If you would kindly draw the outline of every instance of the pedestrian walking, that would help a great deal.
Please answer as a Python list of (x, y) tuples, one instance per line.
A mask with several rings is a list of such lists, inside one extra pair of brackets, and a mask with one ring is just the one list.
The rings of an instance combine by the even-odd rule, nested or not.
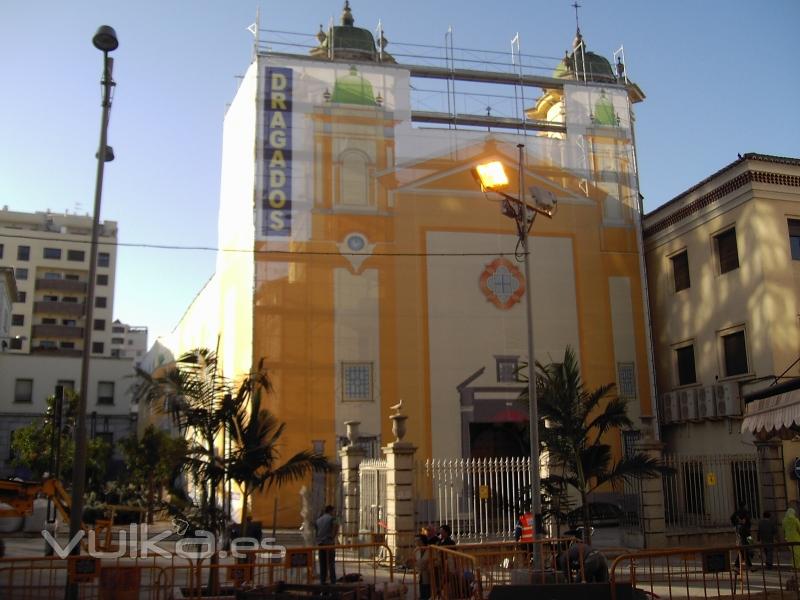
[(418, 534), (416, 540), (416, 547), (414, 553), (414, 564), (418, 579), (419, 595), (419, 600), (429, 600), (431, 596), (430, 557), (430, 550), (428, 542), (428, 537), (424, 534)]
[(736, 543), (741, 549), (737, 554), (734, 570), (738, 571), (740, 566), (740, 559), (743, 554), (748, 569), (752, 569), (752, 554), (749, 546), (752, 540), (751, 535), (752, 519), (746, 503), (742, 502), (736, 511), (731, 515), (730, 520), (734, 528), (736, 536)]
[[(800, 542), (800, 520), (798, 519), (794, 508), (788, 508), (782, 522), (784, 539), (787, 542)], [(800, 545), (790, 546), (792, 555), (792, 565), (795, 572), (800, 566)], [(792, 575), (787, 581), (786, 586), (787, 590), (798, 590), (798, 584), (796, 576)]]

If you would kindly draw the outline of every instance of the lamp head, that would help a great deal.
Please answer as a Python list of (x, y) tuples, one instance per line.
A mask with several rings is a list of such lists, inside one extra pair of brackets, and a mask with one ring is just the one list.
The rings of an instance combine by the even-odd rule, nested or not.
[(105, 25), (99, 27), (92, 40), (94, 46), (105, 53), (113, 51), (119, 46), (117, 35), (115, 31), (112, 27)]
[(509, 180), (502, 163), (499, 161), (491, 161), (493, 162), (484, 163), (476, 165), (472, 172), (476, 180), (480, 185), (482, 191), (492, 190), (492, 191), (504, 188), (509, 185)]

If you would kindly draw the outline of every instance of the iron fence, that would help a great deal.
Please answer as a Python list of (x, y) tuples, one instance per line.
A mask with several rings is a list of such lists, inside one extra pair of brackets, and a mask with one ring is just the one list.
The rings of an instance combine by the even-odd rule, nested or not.
[(665, 518), (670, 531), (731, 527), (730, 517), (740, 504), (745, 504), (755, 519), (760, 513), (759, 481), (755, 454), (735, 454), (731, 455), (700, 455), (694, 456), (664, 455), (664, 464), (672, 469), (671, 474), (663, 475)]
[(359, 531), (379, 532), (386, 529), (383, 520), (385, 516), (387, 464), (385, 460), (367, 459), (362, 461), (359, 467), (359, 484), (360, 488), (359, 501)]
[(418, 516), (419, 524), (438, 523), (449, 523), (453, 531), (453, 536), (461, 542), (491, 539), (510, 539), (513, 535), (519, 512), (526, 509), (525, 505), (530, 494), (530, 458), (500, 458), (496, 459), (462, 459), (448, 460), (430, 459), (425, 462), (424, 475), (429, 483), (432, 497), (426, 514)]

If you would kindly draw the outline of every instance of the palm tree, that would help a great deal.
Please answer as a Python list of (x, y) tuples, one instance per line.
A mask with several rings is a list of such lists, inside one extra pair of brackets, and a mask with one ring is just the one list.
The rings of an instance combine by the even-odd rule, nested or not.
[[(634, 453), (614, 462), (610, 445), (602, 441), (605, 434), (613, 429), (628, 429), (633, 425), (626, 412), (626, 400), (611, 396), (615, 386), (611, 383), (602, 385), (592, 390), (585, 389), (573, 349), (567, 346), (562, 363), (537, 364), (537, 388), (540, 440), (550, 457), (560, 468), (549, 475), (551, 483), (560, 487), (571, 486), (579, 493), (582, 505), (582, 520), (584, 528), (584, 540), (588, 542), (590, 533), (589, 494), (604, 484), (615, 486), (625, 481), (658, 476), (669, 469), (642, 453)], [(527, 389), (520, 396), (527, 403)]]
[(231, 453), (225, 460), (225, 469), (229, 478), (238, 484), (242, 493), (242, 506), (241, 523), (243, 532), (247, 517), (249, 498), (254, 491), (275, 486), (280, 487), (283, 483), (300, 480), (311, 471), (328, 471), (332, 467), (324, 456), (310, 451), (299, 451), (281, 465), (276, 464), (280, 458), (279, 441), (285, 429), (285, 423), (280, 423), (268, 409), (262, 407), (261, 393), (272, 393), (272, 385), (261, 359), (257, 369), (241, 383), (235, 397), (229, 398), (226, 407), (226, 423), (232, 443)]
[(141, 397), (153, 404), (161, 412), (171, 416), (179, 431), (187, 440), (186, 462), (184, 468), (190, 474), (196, 489), (200, 491), (199, 524), (201, 528), (218, 534), (224, 525), (223, 516), (217, 504), (217, 492), (224, 478), (224, 465), (216, 450), (215, 443), (222, 431), (225, 420), (224, 398), (230, 393), (231, 385), (219, 370), (216, 353), (205, 348), (198, 348), (187, 352), (178, 358), (174, 367), (162, 374), (154, 376), (137, 368), (137, 373), (141, 380)]

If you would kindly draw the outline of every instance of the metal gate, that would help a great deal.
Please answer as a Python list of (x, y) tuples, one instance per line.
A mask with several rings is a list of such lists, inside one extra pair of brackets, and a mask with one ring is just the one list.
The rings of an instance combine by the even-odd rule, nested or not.
[(359, 468), (359, 484), (360, 488), (359, 501), (359, 531), (377, 532), (385, 527), (385, 522), (387, 466), (386, 460), (374, 459), (366, 459), (361, 462)]

